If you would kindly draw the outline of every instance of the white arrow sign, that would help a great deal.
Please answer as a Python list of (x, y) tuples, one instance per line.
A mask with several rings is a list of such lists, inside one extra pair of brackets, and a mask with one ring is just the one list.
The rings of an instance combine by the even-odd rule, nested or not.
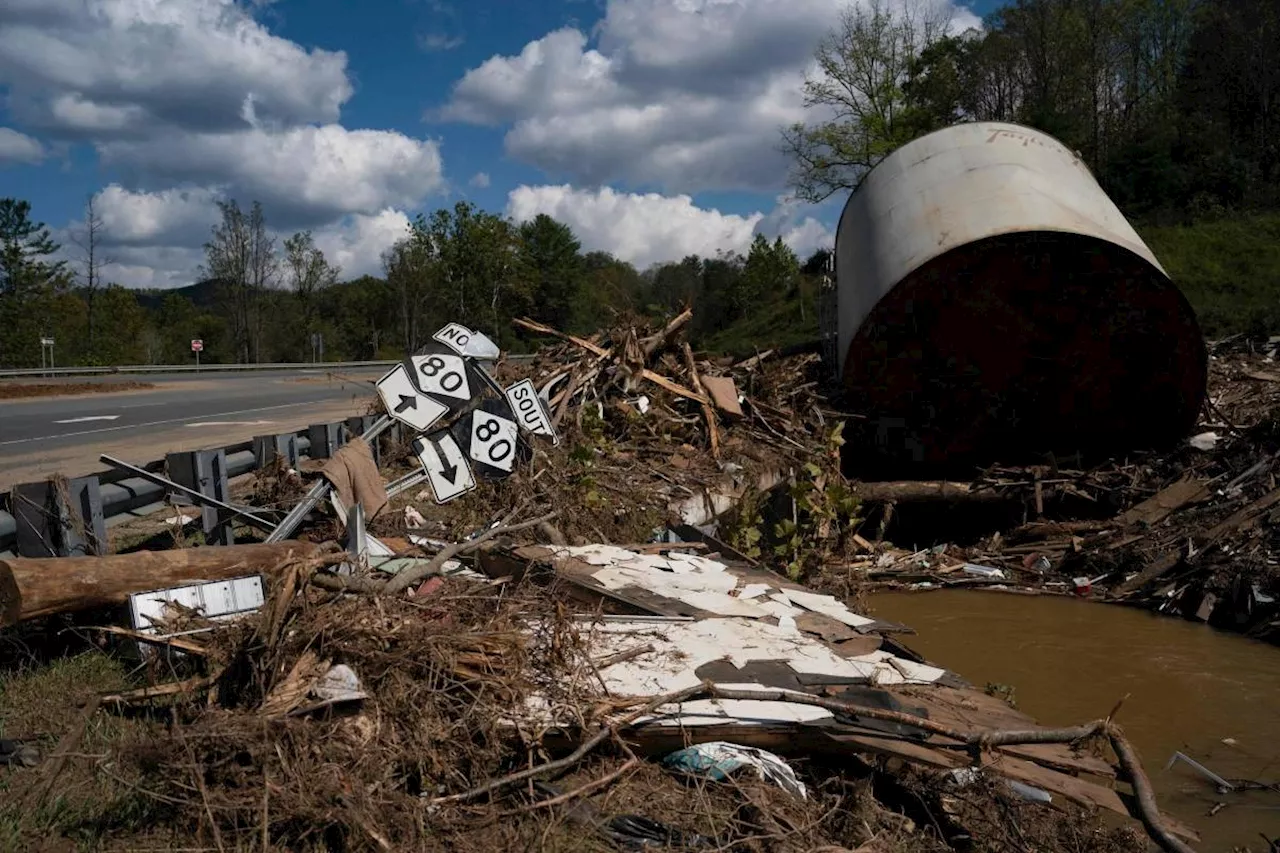
[(466, 374), (465, 362), (461, 356), (444, 354), (432, 354), (411, 357), (418, 385), (425, 392), (465, 400), (472, 396)]
[(419, 392), (412, 382), (405, 365), (399, 365), (376, 382), (377, 390), (387, 412), (390, 416), (421, 432), (427, 429), (449, 411), (447, 407), (435, 400)]
[(471, 458), (479, 462), (510, 473), (513, 469), (515, 463), (518, 432), (518, 426), (514, 421), (477, 409), (472, 415), (472, 433), (469, 451)]
[(467, 460), (453, 437), (444, 431), (414, 440), (412, 447), (428, 476), (429, 484), (437, 502), (443, 504), (475, 488), (476, 482)]
[(504, 393), (521, 426), (533, 434), (551, 437), (554, 444), (559, 444), (559, 437), (555, 430), (545, 404), (537, 392), (533, 383), (529, 378), (511, 385)]

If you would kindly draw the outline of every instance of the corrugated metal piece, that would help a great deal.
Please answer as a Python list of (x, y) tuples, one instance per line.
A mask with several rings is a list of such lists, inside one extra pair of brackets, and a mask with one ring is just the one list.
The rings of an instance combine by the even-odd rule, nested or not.
[(1145, 244), (1100, 187), (1079, 157), (1052, 137), (1030, 128), (1000, 123), (968, 123), (938, 131), (903, 146), (871, 171), (848, 201), (838, 229), (836, 249), (841, 375), (879, 435), (882, 452), (900, 461), (964, 464), (1023, 452), (1111, 450), (1163, 444), (1187, 433), (1204, 398), (1207, 360), (1202, 336), (1190, 307)]

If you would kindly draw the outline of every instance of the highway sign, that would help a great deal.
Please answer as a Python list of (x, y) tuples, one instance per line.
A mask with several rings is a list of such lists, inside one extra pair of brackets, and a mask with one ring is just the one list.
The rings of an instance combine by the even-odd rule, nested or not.
[(442, 430), (414, 440), (412, 447), (428, 476), (428, 481), (437, 503), (444, 504), (476, 488), (476, 482), (472, 471), (461, 449), (448, 431)]
[(55, 339), (51, 337), (41, 337), (40, 342), (42, 346), (53, 346), (55, 343)]
[(556, 446), (559, 442), (559, 437), (553, 425), (552, 420), (544, 401), (538, 394), (533, 383), (529, 378), (511, 385), (504, 393), (520, 425), (531, 433), (551, 437)]
[(457, 323), (450, 323), (433, 335), (434, 339), (447, 346), (459, 355), (465, 355), (467, 344), (473, 336), (473, 331)]
[(471, 425), (472, 434), (468, 453), (477, 462), (510, 473), (515, 465), (518, 437), (518, 426), (516, 421), (478, 409), (472, 414)]
[(516, 465), (526, 463), (533, 453), (531, 447), (520, 435), (516, 420), (506, 399), (502, 397), (491, 397), (483, 400), (469, 416), (457, 420), (450, 428), (450, 432), (463, 452), (472, 462), (476, 476), (486, 480), (501, 480), (510, 476)]
[(202, 340), (198, 339), (192, 339), (190, 344), (192, 352), (201, 352), (203, 349), (203, 344)]
[(425, 354), (411, 357), (410, 361), (413, 367), (415, 383), (422, 392), (464, 400), (470, 399), (472, 395), (466, 372), (466, 363), (461, 356), (450, 354)]
[(378, 393), (388, 414), (419, 432), (423, 432), (449, 411), (448, 407), (419, 391), (411, 381), (408, 370), (404, 365), (398, 365), (379, 380), (376, 384)]

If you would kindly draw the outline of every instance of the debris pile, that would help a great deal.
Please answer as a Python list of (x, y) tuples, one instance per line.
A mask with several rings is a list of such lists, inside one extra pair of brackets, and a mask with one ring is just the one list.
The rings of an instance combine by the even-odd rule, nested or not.
[[(227, 518), (267, 533), (267, 541), (128, 556), (0, 561), (0, 618), (7, 624), (90, 606), (133, 603), (134, 627), (105, 629), (115, 643), (142, 653), (147, 683), (94, 699), (82, 719), (106, 714), (125, 734), (89, 752), (83, 722), (62, 737), (18, 797), (0, 796), (0, 809), (41, 816), (57, 809), (58, 776), (76, 760), (123, 785), (130, 803), (145, 804), (146, 828), (107, 826), (125, 846), (179, 839), (222, 849), (539, 849), (950, 850), (981, 840), (986, 849), (1142, 850), (1134, 829), (1101, 830), (1098, 810), (1137, 819), (1162, 849), (1186, 853), (1196, 834), (1159, 810), (1140, 762), (1111, 713), (1087, 725), (1050, 730), (896, 641), (907, 628), (863, 615), (856, 595), (868, 580), (920, 586), (964, 583), (1142, 596), (1179, 605), (1234, 582), (1264, 605), (1275, 566), (1264, 531), (1276, 499), (1274, 410), (1231, 390), (1261, 369), (1261, 356), (1219, 354), (1206, 438), (1171, 455), (1134, 458), (1084, 472), (1060, 465), (988, 471), (971, 483), (852, 483), (842, 472), (842, 422), (858, 416), (826, 393), (817, 355), (762, 353), (741, 361), (698, 358), (681, 338), (689, 311), (659, 329), (628, 322), (588, 340), (521, 319), (524, 331), (557, 340), (526, 361), (506, 360), (456, 323), (378, 384), (386, 415), (320, 465), (264, 468), (252, 494), (277, 512), (213, 501)], [(996, 535), (909, 551), (894, 547), (895, 507), (916, 504), (1015, 508), (1026, 518)], [(234, 589), (247, 571), (263, 594), (247, 609)], [(397, 415), (412, 437), (381, 434)], [(519, 389), (526, 381), (537, 397), (525, 411)]]
[[(920, 661), (879, 631), (888, 627), (775, 576), (680, 543), (632, 550), (611, 547), (491, 549), (475, 565), (434, 574), (409, 595), (333, 595), (315, 580), (332, 576), (318, 558), (300, 559), (276, 574), (260, 611), (225, 623), (184, 612), (156, 621), (157, 634), (126, 634), (156, 650), (149, 669), (158, 683), (103, 697), (98, 711), (129, 727), (127, 736), (82, 759), (118, 779), (121, 800), (141, 798), (148, 806), (144, 835), (119, 834), (125, 845), (191, 843), (220, 849), (357, 850), (645, 849), (818, 850), (859, 848), (936, 852), (975, 836), (1002, 838), (1000, 814), (1019, 814), (1021, 839), (1119, 852), (1143, 849), (1134, 828), (1105, 830), (1087, 815), (1093, 808), (1129, 813), (1110, 781), (1120, 773), (1133, 781), (1141, 813), (1165, 848), (1182, 851), (1194, 833), (1155, 810), (1143, 772), (1109, 719), (1063, 731), (1038, 727), (1003, 703)], [(54, 803), (58, 766), (39, 767), (22, 806), (37, 815)], [(1121, 770), (1080, 747), (1088, 742), (1117, 745)], [(54, 755), (78, 752), (72, 732)]]

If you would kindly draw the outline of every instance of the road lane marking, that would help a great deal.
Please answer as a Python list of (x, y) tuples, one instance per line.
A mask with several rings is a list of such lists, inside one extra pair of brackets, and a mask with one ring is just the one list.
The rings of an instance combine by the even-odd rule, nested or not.
[[(168, 419), (135, 424), (122, 425), (51, 435), (0, 441), (0, 446), (8, 446), (64, 438), (143, 428), (152, 426), (187, 423), (188, 417)], [(214, 416), (222, 415), (231, 416), (303, 407), (314, 407), (318, 405), (316, 401), (303, 402), (256, 408), (214, 414)], [(353, 411), (358, 406), (353, 403)]]
[(268, 420), (254, 420), (250, 421), (209, 421), (193, 422), (185, 424), (186, 427), (204, 427), (227, 426), (246, 426), (269, 425), (274, 423), (274, 421)]
[(95, 421), (110, 421), (118, 419), (120, 415), (100, 415), (98, 416), (86, 416), (54, 421), (57, 424), (70, 424)]

